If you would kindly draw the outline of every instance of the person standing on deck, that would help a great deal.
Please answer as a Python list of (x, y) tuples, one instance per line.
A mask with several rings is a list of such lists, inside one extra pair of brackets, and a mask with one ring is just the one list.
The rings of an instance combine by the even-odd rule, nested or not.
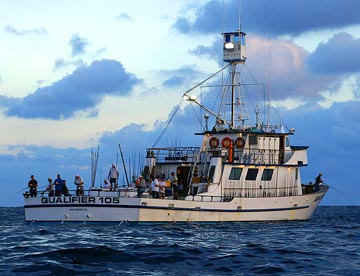
[(159, 188), (160, 186), (159, 181), (159, 177), (155, 177), (152, 183), (151, 182), (152, 197), (157, 199), (158, 197), (159, 199)]
[(175, 176), (175, 172), (172, 172), (169, 178), (171, 187), (172, 187), (172, 191), (173, 199), (177, 199), (178, 197), (177, 187), (178, 183), (178, 179), (176, 175)]
[(159, 187), (159, 195), (162, 200), (163, 198), (164, 200), (165, 196), (166, 183), (164, 178), (160, 178)]
[(316, 177), (314, 189), (315, 193), (316, 192), (320, 190), (320, 186), (323, 182), (323, 181), (321, 177), (322, 177), (322, 173), (318, 173), (320, 174)]
[(79, 176), (81, 175), (76, 175), (75, 177), (74, 184), (75, 184), (77, 188), (76, 193), (77, 196), (83, 196), (84, 194), (84, 180)]
[(137, 188), (138, 198), (141, 198), (143, 194), (145, 191), (146, 186), (145, 179), (141, 176), (139, 176), (139, 182)]
[(61, 195), (63, 188), (63, 181), (60, 176), (60, 174), (57, 174), (57, 177), (54, 182), (55, 188), (55, 196), (61, 196)]
[(36, 179), (35, 181), (34, 175), (31, 175), (31, 178), (29, 182), (28, 183), (29, 190), (30, 194), (30, 197), (36, 197), (37, 195), (37, 191), (38, 183)]
[(116, 167), (115, 163), (113, 163), (109, 171), (108, 178), (110, 181), (110, 191), (115, 190), (117, 185), (117, 180), (119, 176), (119, 172)]
[(54, 195), (54, 184), (51, 178), (48, 178), (48, 185), (45, 191), (46, 192), (48, 192), (48, 196), (51, 197), (55, 196)]

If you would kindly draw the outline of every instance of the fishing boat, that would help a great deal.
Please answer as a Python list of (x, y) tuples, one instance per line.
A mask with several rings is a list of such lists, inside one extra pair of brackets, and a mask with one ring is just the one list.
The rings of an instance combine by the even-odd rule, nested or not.
[[(194, 134), (203, 136), (201, 144), (196, 147), (192, 146), (152, 147), (146, 149), (146, 162), (141, 175), (149, 181), (158, 177), (169, 180), (173, 171), (177, 177), (172, 179), (173, 187), (167, 187), (167, 193), (164, 198), (153, 197), (148, 190), (138, 198), (136, 188), (124, 188), (113, 191), (93, 187), (80, 196), (50, 196), (40, 192), (34, 198), (25, 193), (25, 214), (27, 222), (43, 222), (120, 223), (127, 222), (150, 223), (203, 222), (279, 221), (309, 220), (330, 187), (326, 185), (315, 186), (302, 183), (300, 169), (308, 165), (307, 146), (291, 145), (290, 138), (295, 134), (295, 130), (284, 128), (283, 124), (273, 126), (270, 122), (270, 111), (265, 123), (260, 121), (260, 107), (254, 106), (255, 124), (252, 125), (246, 103), (244, 88), (241, 79), (242, 69), (246, 61), (246, 33), (239, 31), (223, 32), (223, 60), (225, 64), (220, 70), (182, 95), (187, 100), (204, 111), (205, 125), (201, 132)], [(221, 106), (216, 113), (189, 94), (196, 88), (204, 86), (206, 82), (217, 77), (222, 84), (209, 86), (221, 92)], [(214, 125), (209, 128), (211, 118)], [(270, 110), (269, 102), (266, 109)]]

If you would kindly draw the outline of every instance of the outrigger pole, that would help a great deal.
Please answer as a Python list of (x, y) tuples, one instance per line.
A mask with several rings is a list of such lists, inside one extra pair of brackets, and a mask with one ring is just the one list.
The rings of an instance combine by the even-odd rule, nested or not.
[(99, 154), (99, 144), (96, 152), (92, 151), (91, 152), (91, 175), (92, 179), (91, 180), (92, 182), (91, 185), (93, 189), (95, 187), (95, 183), (97, 167)]
[(121, 146), (119, 143), (118, 145), (121, 156), (124, 170), (125, 174), (128, 187), (130, 186), (130, 185), (127, 173), (126, 166), (124, 160), (123, 153), (121, 147)]

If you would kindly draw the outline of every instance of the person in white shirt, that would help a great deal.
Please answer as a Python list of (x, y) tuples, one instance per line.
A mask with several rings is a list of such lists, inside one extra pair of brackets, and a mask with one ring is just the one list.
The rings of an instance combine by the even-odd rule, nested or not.
[(116, 167), (115, 163), (113, 163), (112, 166), (109, 171), (108, 178), (109, 180), (110, 178), (110, 190), (115, 190), (117, 187), (117, 180), (119, 176), (119, 172)]
[(158, 177), (156, 177), (151, 184), (152, 196), (154, 198), (159, 198), (159, 194), (160, 186)]
[(84, 194), (84, 182), (82, 178), (81, 179), (80, 175), (76, 175), (75, 177), (74, 184), (75, 184), (77, 188), (76, 191), (76, 195), (79, 196), (81, 195), (82, 197)]
[(55, 196), (54, 195), (54, 184), (51, 178), (48, 178), (48, 185), (45, 191), (46, 192), (48, 192), (48, 196), (51, 197)]

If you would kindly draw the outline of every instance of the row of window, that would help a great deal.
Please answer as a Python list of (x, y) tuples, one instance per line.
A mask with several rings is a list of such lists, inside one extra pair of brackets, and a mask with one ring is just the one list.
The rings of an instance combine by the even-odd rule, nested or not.
[[(244, 168), (234, 167), (231, 170), (229, 177), (229, 180), (239, 180), (241, 176), (243, 169)], [(256, 180), (259, 170), (258, 168), (249, 168), (246, 175), (245, 180)], [(271, 181), (273, 173), (273, 169), (264, 169), (261, 177), (261, 181)]]

